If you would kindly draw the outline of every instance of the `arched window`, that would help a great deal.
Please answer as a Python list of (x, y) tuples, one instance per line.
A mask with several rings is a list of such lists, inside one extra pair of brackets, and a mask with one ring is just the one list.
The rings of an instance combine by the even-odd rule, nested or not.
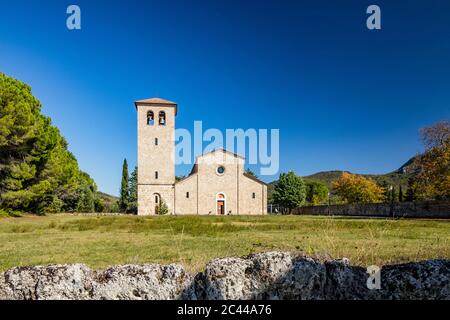
[(154, 124), (154, 115), (153, 111), (148, 111), (147, 114), (147, 125), (149, 125), (153, 126)]
[(159, 141), (158, 138), (155, 138), (155, 146), (158, 146), (159, 145)]
[(155, 171), (155, 179), (158, 179), (159, 177), (159, 172), (157, 171)]
[(159, 125), (161, 125), (165, 126), (166, 124), (166, 113), (164, 111), (160, 111), (162, 112), (159, 112)]

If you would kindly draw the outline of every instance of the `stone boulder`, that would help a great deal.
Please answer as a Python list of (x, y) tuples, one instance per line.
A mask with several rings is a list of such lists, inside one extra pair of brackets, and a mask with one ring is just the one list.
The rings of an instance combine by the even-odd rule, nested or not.
[(307, 257), (284, 252), (267, 252), (240, 258), (235, 257), (216, 259), (207, 264), (203, 272), (192, 275), (186, 272), (181, 265), (129, 265), (112, 267), (102, 271), (94, 271), (81, 264), (15, 268), (0, 274), (0, 300), (104, 300), (173, 300), (177, 299), (196, 300), (250, 300), (254, 299), (271, 300), (279, 299), (298, 300), (324, 299), (331, 300), (407, 299), (420, 300), (450, 299), (450, 260), (434, 260), (398, 265), (386, 266), (381, 269), (381, 290), (368, 290), (367, 285), (368, 275), (365, 268), (350, 265), (348, 260), (321, 261)]

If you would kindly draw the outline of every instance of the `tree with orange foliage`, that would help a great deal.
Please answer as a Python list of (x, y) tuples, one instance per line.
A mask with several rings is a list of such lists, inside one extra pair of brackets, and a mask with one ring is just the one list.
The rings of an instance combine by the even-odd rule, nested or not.
[(425, 153), (417, 157), (414, 163), (417, 175), (414, 180), (414, 186), (417, 190), (417, 198), (424, 200), (434, 199), (441, 200), (450, 200), (450, 123), (447, 121), (442, 121), (431, 126), (421, 129), (421, 135), (425, 148)]
[(384, 192), (383, 188), (377, 185), (376, 182), (369, 178), (344, 172), (339, 180), (333, 182), (332, 185), (333, 189), (337, 195), (345, 201), (350, 204), (357, 203), (372, 203), (381, 202), (383, 198)]

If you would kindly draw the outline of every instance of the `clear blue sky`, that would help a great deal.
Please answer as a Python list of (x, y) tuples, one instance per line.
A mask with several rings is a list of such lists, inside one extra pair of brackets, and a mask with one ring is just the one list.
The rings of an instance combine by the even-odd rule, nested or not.
[[(279, 1), (138, 1), (86, 0), (62, 1), (0, 0), (0, 71), (30, 84), (43, 105), (43, 112), (51, 117), (66, 138), (82, 169), (92, 175), (102, 191), (118, 194), (122, 161), (125, 156), (133, 167), (136, 162), (136, 117), (133, 100), (157, 96), (180, 103), (176, 126), (191, 129), (195, 120), (203, 120), (204, 128), (280, 128), (281, 171), (294, 170), (301, 176), (324, 170), (343, 169), (359, 173), (384, 173), (396, 169), (421, 149), (417, 129), (450, 117), (450, 5), (449, 1)], [(77, 3), (82, 9), (82, 31), (69, 31), (66, 27), (66, 7)], [(366, 7), (377, 3), (382, 9), (382, 31), (369, 31), (366, 27)], [(184, 174), (190, 169), (184, 166), (177, 169), (177, 174)], [(268, 182), (276, 177), (264, 177)]]

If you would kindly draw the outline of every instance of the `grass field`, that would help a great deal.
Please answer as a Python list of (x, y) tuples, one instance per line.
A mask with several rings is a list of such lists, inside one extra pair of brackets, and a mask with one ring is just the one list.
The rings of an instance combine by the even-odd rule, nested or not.
[(285, 216), (251, 217), (159, 217), (147, 218), (131, 216), (85, 216), (55, 215), (46, 217), (0, 218), (0, 272), (15, 266), (73, 263), (84, 263), (94, 268), (103, 268), (115, 264), (170, 263), (181, 263), (191, 271), (198, 271), (212, 258), (228, 256), (241, 256), (263, 251), (282, 250), (301, 252), (311, 255), (335, 258), (348, 257), (354, 265), (379, 265), (435, 258), (450, 258), (450, 221), (428, 220), (399, 220)]

